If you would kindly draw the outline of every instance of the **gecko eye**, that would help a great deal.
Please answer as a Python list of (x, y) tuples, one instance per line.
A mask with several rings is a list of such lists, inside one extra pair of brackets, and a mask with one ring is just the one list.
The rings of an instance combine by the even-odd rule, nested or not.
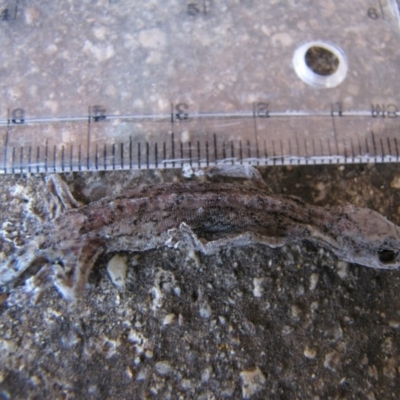
[(389, 249), (379, 249), (378, 252), (379, 259), (383, 264), (387, 264), (391, 263), (395, 261), (398, 255), (398, 251), (396, 251)]

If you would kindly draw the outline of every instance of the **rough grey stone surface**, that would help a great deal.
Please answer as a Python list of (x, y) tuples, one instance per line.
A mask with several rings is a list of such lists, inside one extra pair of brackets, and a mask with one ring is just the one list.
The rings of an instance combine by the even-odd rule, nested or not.
[[(329, 253), (311, 245), (303, 244), (274, 249), (256, 245), (245, 248), (230, 248), (212, 256), (199, 256), (199, 263), (180, 250), (165, 249), (140, 254), (124, 253), (128, 264), (125, 287), (119, 289), (110, 280), (106, 265), (115, 254), (100, 259), (91, 275), (83, 298), (75, 304), (63, 300), (53, 288), (47, 290), (37, 304), (9, 302), (20, 290), (23, 280), (3, 289), (0, 300), (0, 399), (128, 399), (132, 398), (193, 399), (249, 398), (254, 399), (342, 399), (396, 399), (400, 389), (400, 271), (374, 270), (342, 262)], [(274, 192), (296, 195), (311, 203), (328, 206), (348, 202), (377, 210), (399, 225), (400, 173), (397, 165), (379, 165), (339, 166), (322, 166), (262, 169), (264, 178)], [(37, 223), (48, 218), (49, 201), (43, 175), (1, 176), (0, 203), (2, 250), (6, 255), (25, 241)], [(122, 193), (126, 188), (136, 184), (178, 179), (180, 175), (178, 171), (144, 173), (116, 172), (92, 174), (73, 174), (64, 176), (76, 198), (85, 203), (108, 195)]]

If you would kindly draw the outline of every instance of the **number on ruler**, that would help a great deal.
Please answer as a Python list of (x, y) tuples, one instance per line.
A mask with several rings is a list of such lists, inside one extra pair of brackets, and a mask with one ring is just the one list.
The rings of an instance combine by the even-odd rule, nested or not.
[(380, 117), (384, 118), (386, 117), (390, 118), (394, 118), (398, 117), (399, 109), (397, 105), (395, 104), (372, 104), (371, 109), (371, 116), (375, 118)]
[(262, 102), (258, 102), (255, 106), (255, 116), (257, 117), (264, 118), (269, 117), (269, 103)]
[(5, 2), (7, 4), (3, 4), (3, 7), (0, 8), (0, 21), (10, 21), (15, 19), (17, 14), (18, 6), (18, 0), (13, 0)]
[(25, 120), (25, 113), (24, 109), (20, 108), (16, 108), (18, 109), (14, 109), (11, 113), (11, 122), (14, 124), (23, 124)]
[(377, 20), (379, 18), (379, 14), (377, 10), (378, 9), (371, 7), (373, 8), (369, 8), (367, 12), (368, 17), (373, 20)]
[(100, 105), (94, 105), (90, 107), (90, 120), (93, 120), (94, 122), (98, 122), (106, 119), (106, 108)]
[(189, 108), (189, 106), (185, 103), (178, 103), (175, 108), (176, 110), (175, 116), (177, 120), (181, 120), (180, 121), (189, 119), (189, 113), (187, 112)]
[(4, 8), (6, 9), (2, 9), (0, 13), (0, 20), (3, 21), (7, 21), (11, 20), (11, 17), (10, 12), (8, 8)]
[(384, 9), (382, 4), (382, 0), (378, 0), (378, 8), (374, 7), (370, 7), (367, 11), (367, 14), (370, 19), (375, 20), (381, 18), (384, 20), (385, 20)]
[(192, 0), (187, 5), (187, 13), (192, 16), (196, 16), (201, 14), (205, 15), (206, 14), (210, 11), (210, 7), (209, 0)]

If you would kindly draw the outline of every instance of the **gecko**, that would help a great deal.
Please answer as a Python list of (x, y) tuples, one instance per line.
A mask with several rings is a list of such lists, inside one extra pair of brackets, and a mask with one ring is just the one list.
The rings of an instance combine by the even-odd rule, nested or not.
[(76, 300), (82, 293), (94, 264), (101, 254), (113, 252), (142, 252), (166, 246), (176, 248), (183, 244), (205, 255), (213, 254), (228, 246), (245, 246), (256, 243), (275, 248), (293, 242), (309, 241), (334, 253), (339, 260), (379, 269), (394, 269), (400, 267), (400, 228), (375, 211), (350, 205), (327, 208), (307, 204), (300, 199), (291, 196), (275, 195), (262, 188), (230, 183), (192, 182), (158, 184), (135, 189), (122, 195), (104, 198), (82, 206), (75, 200), (64, 181), (56, 174), (49, 178), (58, 189), (59, 196), (68, 207), (66, 211), (52, 220), (41, 225), (28, 242), (0, 264), (0, 287), (19, 278), (33, 263), (42, 262), (43, 266), (36, 275), (46, 276), (66, 300)]

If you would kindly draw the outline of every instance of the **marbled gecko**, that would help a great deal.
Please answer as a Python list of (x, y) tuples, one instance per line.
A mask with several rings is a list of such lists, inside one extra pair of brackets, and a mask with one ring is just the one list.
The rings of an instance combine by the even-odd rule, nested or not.
[(50, 222), (43, 224), (27, 244), (0, 264), (0, 285), (4, 285), (18, 278), (34, 261), (43, 260), (43, 269), (38, 273), (49, 277), (64, 298), (72, 300), (77, 298), (83, 289), (96, 259), (103, 253), (124, 251), (141, 252), (166, 245), (175, 247), (184, 242), (203, 254), (210, 254), (228, 246), (244, 246), (254, 242), (273, 247), (281, 246), (288, 242), (308, 240), (331, 251), (341, 260), (374, 268), (392, 269), (400, 267), (400, 228), (378, 213), (371, 210), (350, 205), (327, 209), (307, 204), (296, 198), (270, 194), (262, 189), (234, 184), (188, 182), (177, 184), (161, 184), (138, 189), (124, 195), (107, 198), (79, 207), (65, 184), (57, 186), (64, 188), (63, 198), (72, 207)]

